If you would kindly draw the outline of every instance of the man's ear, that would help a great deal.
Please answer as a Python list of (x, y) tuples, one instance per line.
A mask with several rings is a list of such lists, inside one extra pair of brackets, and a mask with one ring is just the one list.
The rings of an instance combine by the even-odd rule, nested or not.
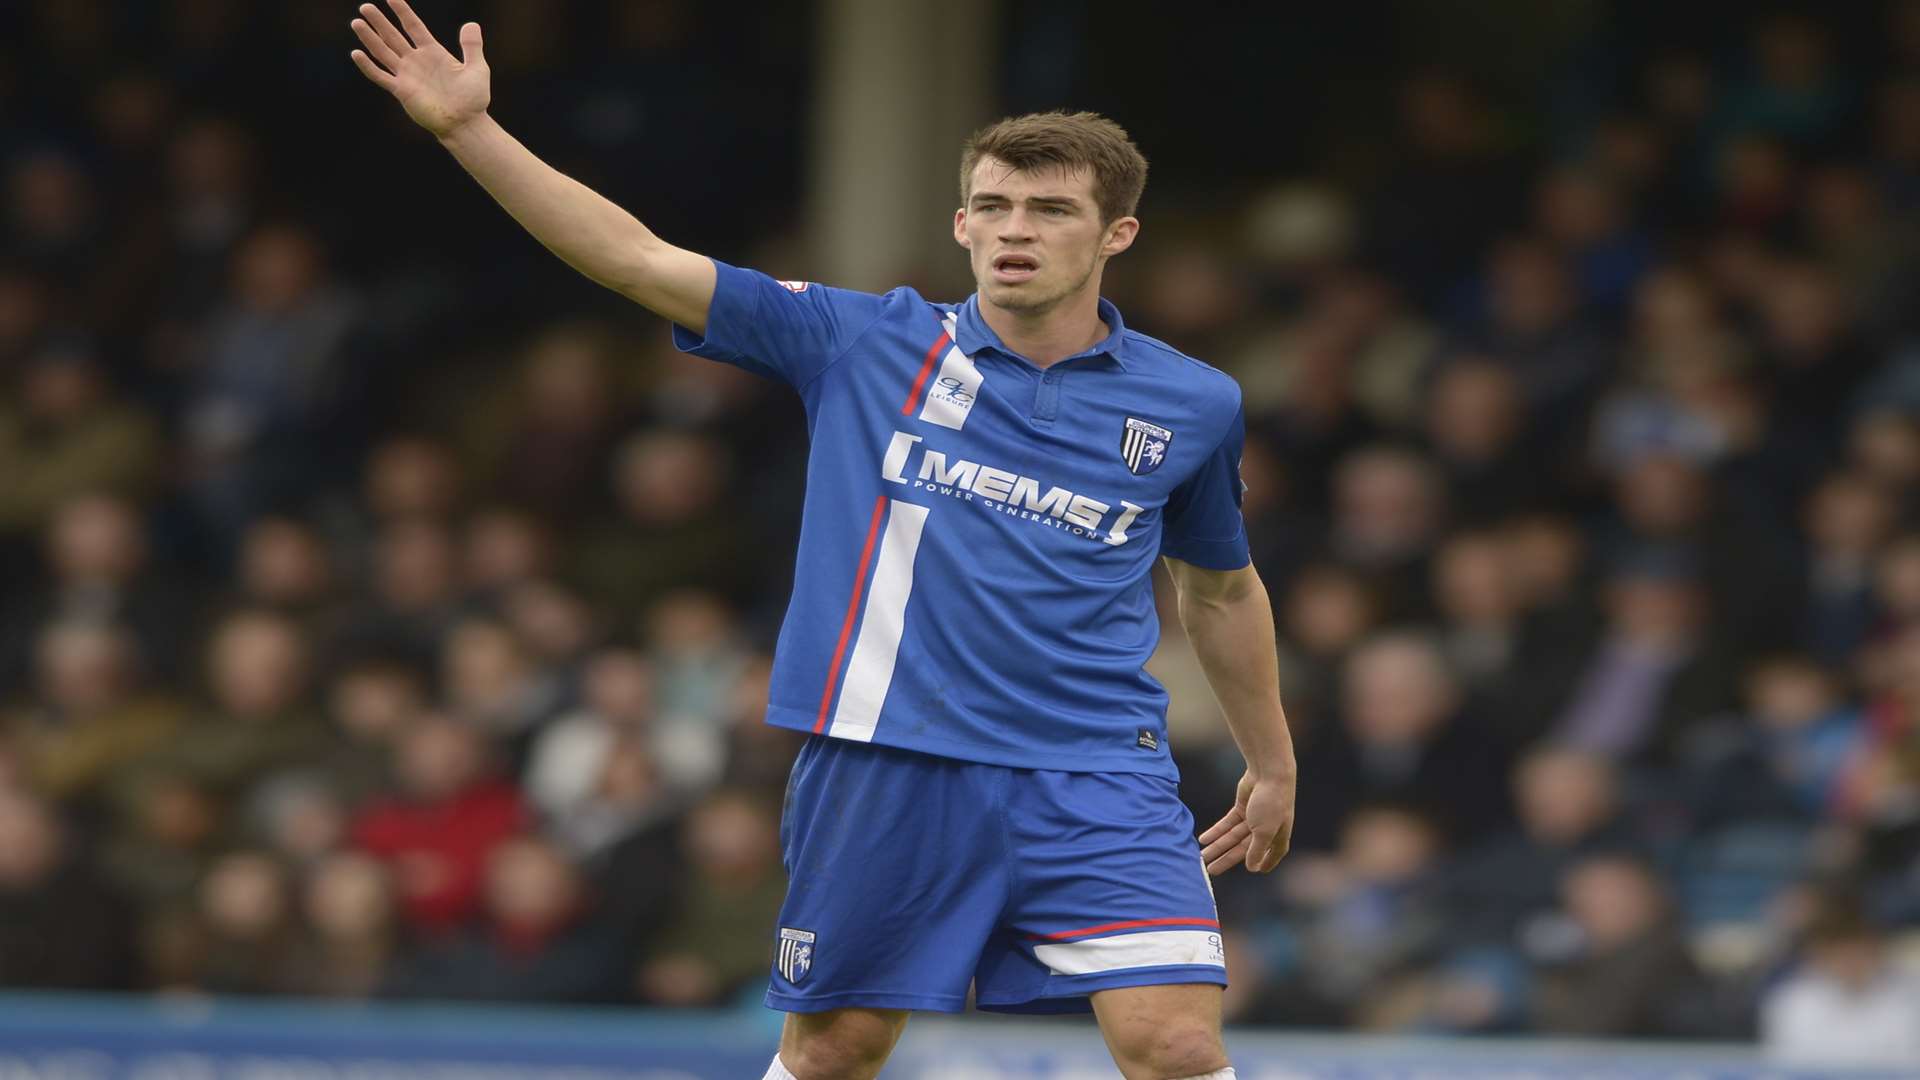
[(1107, 237), (1102, 247), (1103, 256), (1110, 257), (1125, 251), (1134, 241), (1141, 225), (1136, 217), (1127, 216), (1117, 220), (1109, 226)]
[(953, 231), (954, 237), (959, 246), (970, 250), (971, 245), (965, 231), (966, 209), (962, 207), (957, 209), (954, 214)]

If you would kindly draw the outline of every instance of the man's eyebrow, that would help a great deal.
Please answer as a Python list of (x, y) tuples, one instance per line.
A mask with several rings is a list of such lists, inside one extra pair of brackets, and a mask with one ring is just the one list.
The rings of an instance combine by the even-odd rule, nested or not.
[[(1030, 205), (1055, 205), (1077, 207), (1081, 205), (1081, 201), (1073, 196), (1063, 195), (1035, 195), (1026, 197), (1025, 202)], [(1006, 202), (1012, 201), (1010, 197), (1000, 192), (983, 191), (973, 193), (969, 200), (974, 203), (991, 200)]]

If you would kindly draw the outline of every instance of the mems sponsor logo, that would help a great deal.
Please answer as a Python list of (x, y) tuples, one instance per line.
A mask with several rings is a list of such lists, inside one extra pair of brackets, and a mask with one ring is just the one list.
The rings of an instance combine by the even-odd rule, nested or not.
[(989, 510), (1117, 547), (1129, 540), (1128, 530), (1144, 508), (1122, 499), (1117, 514), (1112, 504), (1003, 469), (946, 454), (924, 446), (921, 436), (896, 431), (881, 464), (884, 480), (962, 501), (982, 503)]

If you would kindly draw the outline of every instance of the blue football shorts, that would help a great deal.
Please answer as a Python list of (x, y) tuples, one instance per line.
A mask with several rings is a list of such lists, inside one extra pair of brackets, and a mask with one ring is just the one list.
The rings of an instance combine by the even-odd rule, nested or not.
[(972, 987), (978, 1008), (1010, 1012), (1084, 1012), (1089, 992), (1138, 985), (1227, 982), (1217, 912), (1189, 815), (1172, 780), (1144, 774), (1051, 771), (994, 766), (816, 735), (803, 746), (790, 777), (780, 833), (790, 885), (774, 935), (774, 962), (766, 1004), (784, 1012), (816, 1012), (847, 1006), (960, 1012)]

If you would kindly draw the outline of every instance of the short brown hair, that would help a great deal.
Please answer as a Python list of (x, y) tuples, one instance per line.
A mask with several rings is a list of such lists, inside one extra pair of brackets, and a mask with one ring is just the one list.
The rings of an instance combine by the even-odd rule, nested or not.
[(970, 195), (971, 174), (981, 158), (990, 156), (1018, 170), (1029, 171), (1057, 168), (1073, 172), (1085, 168), (1092, 172), (1094, 193), (1103, 224), (1134, 213), (1146, 182), (1148, 162), (1124, 129), (1112, 120), (1092, 112), (1051, 111), (1006, 118), (974, 132), (963, 145), (960, 172), (960, 188), (963, 205)]

